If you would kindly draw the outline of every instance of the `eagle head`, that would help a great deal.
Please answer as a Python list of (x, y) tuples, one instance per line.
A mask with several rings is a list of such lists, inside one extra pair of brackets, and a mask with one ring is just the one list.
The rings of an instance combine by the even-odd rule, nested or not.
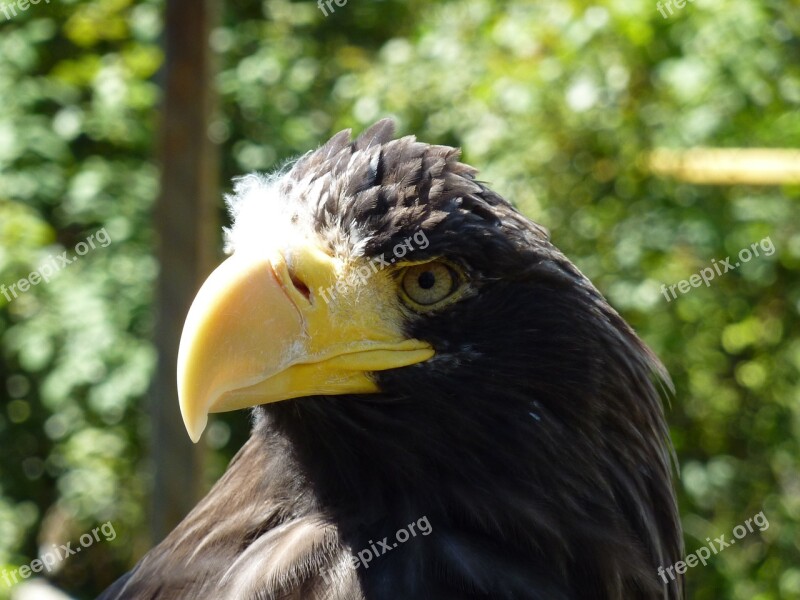
[[(211, 413), (254, 406), (254, 434), (268, 466), (248, 476), (270, 480), (272, 499), (284, 508), (253, 536), (301, 515), (312, 515), (335, 539), (296, 553), (293, 580), (298, 586), (314, 576), (315, 568), (369, 545), (372, 539), (425, 515), (435, 531), (357, 574), (358, 598), (677, 598), (682, 596), (680, 578), (665, 585), (656, 568), (673, 564), (682, 556), (681, 533), (671, 479), (672, 457), (661, 402), (672, 387), (663, 366), (590, 282), (551, 242), (547, 232), (476, 178), (476, 170), (460, 162), (458, 149), (422, 143), (410, 136), (394, 139), (392, 121), (382, 120), (353, 141), (347, 130), (272, 176), (252, 175), (239, 179), (229, 200), (233, 221), (226, 234), (229, 257), (205, 282), (188, 315), (180, 348), (178, 381), (181, 411), (190, 437), (197, 442)], [(391, 585), (398, 595), (382, 595)]]

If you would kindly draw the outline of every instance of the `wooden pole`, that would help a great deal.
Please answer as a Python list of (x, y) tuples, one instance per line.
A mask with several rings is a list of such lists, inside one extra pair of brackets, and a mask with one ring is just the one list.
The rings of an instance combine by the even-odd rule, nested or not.
[(166, 59), (164, 73), (164, 96), (160, 130), (161, 191), (155, 211), (155, 228), (158, 238), (157, 254), (160, 266), (156, 295), (157, 309), (155, 339), (158, 352), (158, 362), (150, 400), (150, 419), (152, 423), (152, 457), (154, 464), (153, 500), (151, 504), (151, 535), (154, 542), (160, 541), (195, 505), (202, 490), (202, 444), (193, 445), (185, 431), (179, 411), (176, 386), (176, 364), (180, 334), (189, 306), (200, 284), (212, 269), (217, 245), (218, 155), (206, 132), (214, 103), (211, 54), (208, 41), (213, 18), (216, 13), (215, 0), (167, 0), (165, 26)]
[(800, 150), (775, 148), (694, 148), (685, 150), (658, 149), (650, 153), (646, 160), (648, 167), (652, 173), (690, 183), (708, 185), (783, 185), (800, 183)]

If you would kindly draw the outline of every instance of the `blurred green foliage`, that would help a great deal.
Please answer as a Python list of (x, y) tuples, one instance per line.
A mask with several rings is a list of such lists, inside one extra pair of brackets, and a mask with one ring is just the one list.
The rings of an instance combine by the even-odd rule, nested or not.
[[(683, 475), (678, 483), (688, 553), (763, 510), (771, 525), (687, 573), (690, 599), (800, 599), (800, 189), (793, 187), (698, 186), (654, 177), (646, 170), (646, 152), (657, 147), (798, 147), (800, 143), (800, 12), (791, 0), (697, 0), (664, 19), (653, 0), (568, 1), (482, 0), (424, 3), (420, 0), (351, 0), (326, 18), (313, 2), (232, 0), (226, 3), (210, 41), (218, 64), (219, 107), (207, 133), (222, 149), (224, 180), (250, 170), (271, 170), (345, 126), (359, 130), (382, 115), (395, 115), (403, 133), (415, 133), (425, 141), (462, 145), (466, 160), (482, 169), (480, 177), (552, 231), (554, 241), (585, 271), (666, 362), (678, 390), (668, 415)], [(118, 538), (69, 559), (52, 577), (75, 597), (91, 597), (132, 564), (147, 548), (146, 521), (148, 417), (144, 397), (156, 358), (150, 341), (155, 273), (151, 209), (159, 187), (153, 140), (158, 121), (163, 1), (65, 0), (33, 6), (0, 26), (0, 284), (11, 285), (104, 227), (112, 239), (12, 301), (0, 298), (0, 570), (28, 563), (51, 544), (64, 544), (105, 521), (113, 521)], [(776, 250), (667, 303), (659, 286), (672, 284), (769, 236)], [(246, 415), (236, 414), (215, 421), (206, 439), (210, 446), (209, 481), (217, 476), (246, 433)]]

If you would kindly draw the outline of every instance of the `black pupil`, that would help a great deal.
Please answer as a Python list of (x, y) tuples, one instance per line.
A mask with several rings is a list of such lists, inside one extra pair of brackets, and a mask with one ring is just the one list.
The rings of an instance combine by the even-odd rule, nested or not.
[(418, 276), (418, 283), (421, 288), (426, 290), (431, 288), (435, 285), (436, 279), (435, 275), (430, 271), (425, 271)]

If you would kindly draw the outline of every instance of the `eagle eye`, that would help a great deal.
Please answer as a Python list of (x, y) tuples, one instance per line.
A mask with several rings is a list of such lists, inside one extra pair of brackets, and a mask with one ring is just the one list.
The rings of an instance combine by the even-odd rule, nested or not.
[(403, 272), (401, 276), (401, 287), (404, 300), (414, 308), (425, 310), (436, 307), (452, 296), (460, 289), (464, 279), (461, 273), (456, 268), (441, 260), (435, 260), (430, 262), (409, 266)]

